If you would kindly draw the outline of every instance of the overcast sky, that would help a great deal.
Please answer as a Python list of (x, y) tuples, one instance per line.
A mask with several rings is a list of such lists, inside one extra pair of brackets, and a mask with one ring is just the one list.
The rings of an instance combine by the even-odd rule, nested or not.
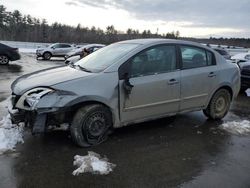
[(1, 4), (5, 6), (11, 11), (17, 9), (26, 14), (30, 14), (35, 17), (47, 19), (50, 24), (55, 21), (75, 26), (79, 23), (83, 26), (95, 26), (104, 29), (109, 25), (114, 25), (117, 30), (125, 31), (129, 28), (137, 29), (141, 31), (150, 29), (154, 34), (159, 28), (159, 33), (164, 33), (179, 29), (181, 36), (204, 37), (243, 37), (250, 38), (250, 0), (168, 0), (83, 0), (1, 0)]

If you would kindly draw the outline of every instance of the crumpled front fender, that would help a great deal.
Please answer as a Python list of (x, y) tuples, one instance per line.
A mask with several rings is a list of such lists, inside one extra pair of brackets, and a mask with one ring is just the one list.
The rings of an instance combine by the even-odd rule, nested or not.
[(76, 94), (72, 93), (65, 93), (56, 92), (46, 95), (40, 99), (36, 107), (36, 111), (39, 113), (43, 113), (52, 112), (58, 111), (59, 109), (64, 108), (66, 104), (73, 100), (74, 100), (79, 97)]

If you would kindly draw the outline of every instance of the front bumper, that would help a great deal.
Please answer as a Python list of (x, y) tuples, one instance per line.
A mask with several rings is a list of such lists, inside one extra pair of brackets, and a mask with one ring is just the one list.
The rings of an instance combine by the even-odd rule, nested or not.
[(43, 55), (43, 53), (41, 52), (36, 52), (36, 56), (38, 57), (42, 57)]
[(14, 109), (16, 110), (9, 110), (9, 112), (11, 119), (12, 123), (17, 124), (24, 122), (26, 126), (31, 128), (33, 134), (40, 133), (46, 132), (45, 131), (46, 128), (47, 114), (37, 114), (33, 112), (28, 112), (20, 110)]
[(17, 101), (21, 98), (15, 95), (12, 95), (11, 101), (11, 105), (9, 105), (8, 109), (9, 115), (10, 113), (11, 120), (13, 124), (18, 124), (22, 122), (24, 122), (26, 126), (31, 128), (33, 134), (37, 133), (41, 133), (45, 132), (46, 122), (47, 118), (47, 114), (37, 114), (36, 112), (32, 111), (27, 111), (19, 109), (16, 108), (15, 105)]
[(11, 120), (13, 124), (18, 124), (22, 122), (25, 122), (25, 113), (21, 112), (18, 110), (14, 113), (13, 114), (13, 110), (8, 110), (9, 114), (10, 114)]

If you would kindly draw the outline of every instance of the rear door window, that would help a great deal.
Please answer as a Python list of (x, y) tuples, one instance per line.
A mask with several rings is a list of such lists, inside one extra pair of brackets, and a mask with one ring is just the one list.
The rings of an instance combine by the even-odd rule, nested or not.
[(204, 49), (196, 47), (188, 46), (181, 46), (180, 49), (181, 49), (182, 67), (184, 69), (196, 68), (201, 67), (209, 66), (214, 64), (213, 59), (213, 54), (210, 52)]
[(62, 44), (61, 43), (60, 48), (70, 48), (71, 46), (67, 44)]

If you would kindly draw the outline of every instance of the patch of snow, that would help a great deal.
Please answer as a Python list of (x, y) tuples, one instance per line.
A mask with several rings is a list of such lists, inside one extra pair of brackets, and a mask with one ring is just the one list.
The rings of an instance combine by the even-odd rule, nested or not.
[(246, 120), (241, 120), (243, 121), (232, 121), (224, 123), (223, 123), (221, 127), (222, 129), (227, 131), (233, 134), (240, 135), (245, 135), (250, 133), (250, 121)]
[[(0, 121), (0, 154), (2, 154), (7, 151), (10, 150), (14, 150), (17, 143), (23, 143), (23, 132), (24, 124), (22, 123), (17, 124), (19, 125), (13, 124), (12, 124), (10, 115), (8, 112), (7, 115), (4, 116)], [(11, 102), (9, 97), (8, 99), (0, 103), (0, 107), (2, 108), (8, 109), (14, 113), (18, 112), (16, 110), (12, 110)]]
[(18, 48), (19, 52), (24, 53), (36, 53), (36, 49), (32, 48), (19, 48), (19, 50)]
[(250, 97), (250, 89), (247, 89), (246, 92), (247, 96)]
[(15, 125), (11, 123), (10, 115), (8, 114), (7, 116), (3, 117), (3, 118), (0, 122), (0, 154), (2, 154), (7, 151), (10, 150), (14, 150), (15, 147), (17, 143), (23, 143), (23, 130), (24, 124), (20, 123), (19, 125)]
[(75, 170), (74, 170), (72, 174), (75, 176), (81, 174), (79, 173), (84, 173), (89, 172), (93, 174), (107, 175), (108, 174), (111, 172), (112, 172), (116, 165), (109, 162), (108, 163), (108, 159), (106, 157), (102, 158), (101, 157), (100, 155), (94, 152), (89, 151), (88, 154), (89, 155), (83, 156), (76, 155), (74, 158), (74, 160), (73, 165), (79, 167)]

